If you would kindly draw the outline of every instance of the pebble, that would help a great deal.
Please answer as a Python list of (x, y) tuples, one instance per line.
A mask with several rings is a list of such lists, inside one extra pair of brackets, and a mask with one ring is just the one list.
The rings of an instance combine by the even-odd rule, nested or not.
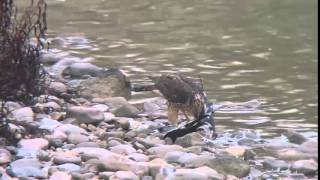
[(133, 153), (136, 153), (136, 151), (132, 146), (128, 145), (121, 144), (119, 145), (115, 145), (117, 146), (110, 147), (110, 151), (118, 154), (125, 155), (129, 155)]
[(203, 141), (201, 135), (199, 133), (195, 132), (188, 134), (182, 137), (177, 138), (175, 142), (175, 144), (179, 145), (183, 147), (187, 147), (199, 145), (203, 145)]
[(10, 162), (12, 158), (11, 154), (8, 150), (4, 149), (1, 149), (0, 147), (0, 165), (9, 163)]
[(89, 141), (89, 137), (85, 135), (79, 134), (70, 134), (68, 137), (68, 141), (69, 143), (77, 145), (78, 144), (82, 143), (87, 142)]
[(132, 172), (130, 171), (118, 171), (108, 179), (113, 180), (139, 180), (139, 177)]
[(289, 169), (289, 165), (286, 161), (273, 159), (265, 159), (263, 162), (263, 167), (267, 169), (274, 170), (284, 170)]
[(13, 111), (12, 114), (13, 118), (17, 120), (17, 121), (30, 122), (34, 121), (34, 117), (35, 115), (31, 108), (29, 107), (22, 107), (24, 108), (20, 108)]
[(178, 145), (160, 145), (162, 146), (153, 147), (148, 149), (148, 153), (155, 155), (157, 157), (163, 157), (167, 154), (166, 153), (173, 151), (184, 151), (183, 147)]
[(122, 117), (127, 117), (134, 118), (138, 117), (138, 115), (140, 112), (140, 110), (139, 110), (134, 106), (130, 104), (126, 104), (113, 111), (113, 112), (115, 116)]
[(61, 171), (57, 171), (55, 172), (50, 176), (49, 180), (71, 180), (72, 178), (71, 174), (67, 172)]
[(298, 171), (296, 172), (302, 173), (309, 176), (311, 175), (315, 175), (318, 170), (318, 163), (314, 160), (312, 159), (308, 159), (310, 160), (301, 160), (295, 161), (292, 165), (291, 169), (294, 171)]
[(36, 159), (31, 159), (27, 158), (29, 159), (21, 159), (11, 162), (9, 168), (9, 173), (15, 177), (23, 178), (32, 177), (43, 178), (47, 178), (48, 174), (48, 172), (46, 168), (44, 168), (42, 163), (41, 163)]
[(82, 123), (98, 123), (103, 121), (104, 119), (104, 112), (99, 108), (90, 107), (82, 106), (74, 106), (67, 109), (67, 117), (71, 117), (76, 119), (77, 123), (81, 124)]

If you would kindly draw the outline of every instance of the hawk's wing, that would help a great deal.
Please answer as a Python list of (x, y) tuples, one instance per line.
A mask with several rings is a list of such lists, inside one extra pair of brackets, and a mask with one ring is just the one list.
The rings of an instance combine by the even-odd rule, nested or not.
[(156, 88), (158, 89), (169, 102), (175, 103), (179, 103), (183, 104), (189, 102), (196, 92), (200, 91), (200, 86), (198, 85), (191, 79), (178, 74), (170, 74), (168, 75), (163, 75), (155, 79), (154, 78)]

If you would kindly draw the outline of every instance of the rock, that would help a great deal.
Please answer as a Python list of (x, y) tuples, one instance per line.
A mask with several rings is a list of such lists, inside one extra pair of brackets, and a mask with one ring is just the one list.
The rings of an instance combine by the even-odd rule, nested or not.
[(109, 112), (105, 112), (104, 115), (104, 121), (107, 122), (108, 122), (115, 118), (115, 115), (114, 114)]
[(97, 147), (97, 148), (101, 146), (96, 142), (83, 142), (78, 144), (77, 143), (76, 147)]
[(87, 134), (86, 130), (75, 125), (69, 124), (63, 124), (59, 126), (53, 131), (56, 132), (60, 132), (64, 133), (68, 135), (69, 134)]
[(39, 129), (46, 130), (50, 132), (51, 132), (57, 127), (63, 124), (61, 124), (61, 123), (56, 120), (55, 120), (48, 118), (42, 118), (39, 123)]
[(153, 180), (152, 176), (144, 176), (140, 179), (143, 180)]
[(224, 150), (231, 155), (238, 157), (243, 157), (246, 149), (244, 147), (240, 146), (230, 146)]
[(48, 147), (49, 143), (46, 139), (40, 138), (35, 138), (33, 139), (23, 139), (19, 141), (18, 146), (19, 147), (23, 149), (36, 149), (34, 150), (46, 149)]
[(168, 176), (166, 179), (171, 180), (206, 180), (210, 179), (215, 180), (219, 180), (224, 179), (224, 176), (219, 174), (215, 170), (210, 168), (206, 166), (204, 166), (199, 168), (193, 169), (177, 169), (173, 174)]
[(289, 164), (286, 162), (282, 160), (270, 159), (265, 159), (262, 164), (263, 164), (263, 167), (270, 170), (284, 170), (289, 169)]
[(312, 158), (316, 156), (317, 155), (311, 154), (309, 154), (301, 152), (295, 149), (287, 148), (286, 149), (282, 149), (277, 151), (277, 155), (279, 159), (286, 160), (298, 160)]
[(292, 165), (291, 170), (296, 171), (300, 173), (302, 173), (308, 176), (311, 176), (316, 174), (318, 170), (318, 164), (315, 160), (311, 159), (309, 160), (303, 160), (295, 161)]
[(183, 147), (187, 147), (199, 145), (203, 145), (204, 144), (202, 140), (202, 138), (200, 134), (196, 132), (194, 132), (189, 134), (188, 134), (182, 137), (177, 138), (177, 141), (176, 139), (175, 144), (180, 145)]
[(87, 142), (89, 141), (89, 137), (85, 135), (79, 134), (70, 134), (68, 137), (68, 142), (72, 144), (75, 144), (76, 145), (80, 143)]
[(94, 77), (98, 76), (102, 76), (103, 74), (103, 68), (101, 68), (97, 66), (90, 63), (85, 63), (79, 62), (81, 63), (74, 63), (70, 65), (65, 69), (64, 68), (63, 74), (65, 74), (69, 75), (74, 78), (77, 78), (82, 77), (86, 75), (89, 75)]
[(48, 174), (47, 168), (44, 168), (42, 164), (36, 159), (20, 159), (10, 163), (9, 170), (9, 172), (12, 176), (22, 178), (32, 177), (39, 178), (47, 178)]
[(132, 153), (126, 157), (128, 157), (128, 158), (137, 162), (145, 162), (149, 161), (149, 157), (143, 154), (139, 153)]
[(76, 119), (79, 124), (84, 123), (98, 123), (103, 121), (104, 119), (104, 112), (102, 111), (98, 108), (81, 106), (74, 106), (67, 109), (67, 117), (71, 117)]
[(30, 107), (25, 107), (17, 109), (12, 112), (13, 118), (17, 120), (18, 121), (29, 122), (33, 122), (34, 120), (34, 115), (35, 117), (34, 113)]
[(60, 82), (51, 82), (49, 85), (49, 92), (53, 95), (59, 95), (63, 93), (66, 93), (68, 89), (66, 85)]
[(251, 146), (257, 143), (256, 142), (256, 141), (252, 139), (248, 138), (243, 138), (239, 140), (238, 143), (239, 145), (246, 146)]
[(143, 105), (145, 112), (150, 113), (148, 114), (152, 114), (152, 113), (160, 110), (161, 108), (160, 106), (153, 102), (145, 102)]
[(130, 171), (117, 171), (111, 178), (110, 176), (110, 180), (114, 180), (112, 179), (117, 180), (139, 180), (139, 177)]
[(106, 71), (104, 77), (100, 78), (91, 78), (81, 82), (79, 86), (79, 90), (81, 95), (88, 98), (95, 98), (99, 97), (102, 98), (115, 97), (119, 96), (128, 99), (132, 98), (131, 97), (131, 86), (125, 75), (119, 70), (117, 69), (108, 69), (110, 70)]
[(156, 157), (160, 157), (160, 158), (165, 156), (166, 154), (167, 153), (173, 151), (184, 151), (183, 147), (182, 147), (178, 145), (160, 145), (162, 146), (153, 147), (148, 149), (148, 153), (155, 155)]
[(244, 156), (244, 160), (248, 161), (249, 160), (254, 160), (257, 154), (252, 150), (248, 149), (246, 149), (243, 156)]
[(110, 98), (105, 98), (104, 101), (104, 103), (110, 107), (110, 108), (114, 110), (120, 108), (121, 106), (129, 104), (127, 100), (123, 97), (108, 97)]
[(184, 165), (189, 162), (193, 160), (197, 157), (198, 157), (198, 155), (191, 153), (185, 153), (183, 154), (179, 157), (178, 162), (179, 163), (183, 165)]
[(167, 153), (166, 153), (164, 157), (165, 160), (169, 163), (178, 163), (179, 161), (178, 162), (179, 158), (186, 152), (178, 151), (172, 151)]
[(104, 104), (96, 104), (90, 107), (97, 109), (101, 111), (106, 112), (109, 110), (109, 106), (108, 106)]
[(82, 162), (80, 157), (76, 155), (77, 154), (71, 151), (67, 151), (65, 152), (58, 153), (54, 156), (53, 161), (54, 163), (59, 165), (62, 164), (68, 163), (79, 164)]
[(209, 163), (210, 159), (215, 158), (215, 156), (211, 155), (198, 155), (196, 156), (191, 156), (190, 158), (186, 158), (182, 159), (179, 158), (178, 162), (182, 164), (180, 165), (187, 168), (195, 168), (199, 167), (204, 166), (208, 163)]
[[(6, 101), (4, 106), (9, 112), (22, 108), (22, 107), (19, 103), (12, 101)], [(0, 105), (0, 109), (2, 106), (3, 105)]]
[(226, 175), (230, 174), (236, 176), (240, 178), (244, 177), (248, 175), (250, 171), (250, 166), (247, 162), (234, 157), (224, 156), (222, 157), (218, 157), (210, 159), (206, 164), (209, 167), (213, 168), (218, 171), (218, 172), (223, 174)]
[(124, 155), (128, 155), (136, 152), (136, 151), (132, 146), (128, 145), (121, 144), (121, 145), (114, 146), (110, 148), (110, 151), (118, 154)]
[(111, 147), (119, 145), (123, 144), (122, 143), (116, 140), (112, 139), (108, 142), (108, 146)]
[(114, 176), (114, 172), (99, 172), (99, 178), (105, 180), (109, 180), (109, 179), (113, 174)]
[(4, 149), (0, 149), (0, 165), (6, 164), (10, 162), (12, 157), (10, 152), (8, 150)]
[(101, 170), (110, 171), (131, 171), (140, 176), (147, 174), (149, 172), (149, 168), (144, 164), (141, 163), (143, 162), (136, 162), (129, 159), (128, 158), (118, 154), (112, 152), (102, 148), (90, 148), (85, 147), (81, 148), (76, 148), (72, 150), (77, 153), (82, 155), (82, 159), (86, 160), (87, 159), (97, 158), (100, 163), (99, 167), (101, 167)]
[(314, 154), (317, 158), (318, 150), (318, 141), (308, 140), (310, 141), (307, 141), (303, 143), (299, 146), (298, 146), (297, 150), (298, 150), (304, 153)]
[(288, 138), (289, 141), (293, 143), (300, 144), (305, 143), (303, 142), (307, 141), (307, 138), (293, 130), (286, 130), (288, 131), (283, 134)]
[(163, 159), (157, 158), (149, 162), (147, 162), (144, 164), (148, 166), (150, 170), (149, 171), (151, 176), (155, 177), (158, 174), (164, 171), (168, 171), (173, 172), (174, 170), (173, 166), (169, 164), (165, 161)]
[(66, 163), (64, 164), (58, 165), (57, 168), (62, 171), (73, 172), (79, 172), (81, 168), (80, 166), (73, 163)]
[(61, 107), (58, 103), (54, 102), (46, 102), (48, 103), (44, 103), (43, 106), (44, 108), (49, 110), (52, 111), (60, 111), (61, 109)]
[(123, 117), (129, 117), (133, 118), (138, 117), (138, 115), (140, 112), (136, 107), (130, 104), (126, 104), (117, 109), (113, 112), (116, 115), (114, 116)]
[(71, 180), (72, 178), (71, 174), (67, 172), (59, 171), (54, 172), (50, 177), (49, 180)]

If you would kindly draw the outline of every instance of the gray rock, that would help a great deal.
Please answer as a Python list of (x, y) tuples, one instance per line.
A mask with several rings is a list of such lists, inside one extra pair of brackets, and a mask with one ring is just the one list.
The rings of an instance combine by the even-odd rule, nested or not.
[(95, 142), (83, 142), (78, 144), (77, 143), (76, 147), (97, 147), (97, 148), (101, 146), (97, 143)]
[(119, 70), (117, 69), (110, 69), (104, 73), (104, 77), (100, 78), (91, 78), (81, 82), (79, 86), (79, 90), (81, 95), (88, 98), (94, 98), (101, 97), (99, 98), (118, 97), (116, 96), (124, 97), (127, 99), (131, 99), (131, 86), (125, 75)]
[(312, 154), (316, 156), (317, 158), (318, 150), (318, 141), (309, 140), (303, 143), (299, 146), (298, 147), (297, 149), (302, 152)]
[(63, 124), (59, 126), (53, 131), (56, 132), (61, 132), (67, 134), (87, 134), (86, 130), (75, 125), (69, 124)]
[(12, 157), (10, 152), (8, 150), (4, 149), (1, 149), (0, 147), (0, 165), (9, 163), (10, 162)]
[(34, 113), (30, 107), (22, 107), (24, 108), (20, 108), (13, 111), (12, 114), (13, 118), (17, 120), (18, 121), (29, 122), (33, 122), (34, 120), (34, 115), (35, 117)]
[(49, 85), (49, 92), (53, 95), (59, 95), (63, 93), (66, 93), (68, 89), (66, 85), (60, 82), (51, 82)]
[(301, 160), (306, 159), (313, 158), (318, 155), (316, 154), (311, 154), (302, 152), (296, 149), (290, 148), (288, 148), (284, 149), (278, 150), (276, 155), (279, 159), (286, 160)]
[(149, 157), (143, 154), (139, 153), (132, 153), (126, 157), (128, 157), (128, 158), (137, 162), (145, 162), (149, 161)]
[(305, 142), (306, 140), (307, 142), (307, 138), (297, 132), (293, 130), (286, 130), (288, 131), (283, 134), (288, 138), (290, 142), (298, 144), (301, 144)]
[(114, 179), (113, 178), (121, 180), (139, 180), (139, 177), (132, 172), (130, 171), (117, 171), (113, 176), (115, 177), (110, 177), (110, 179)]
[(49, 144), (48, 140), (41, 138), (36, 138), (32, 139), (23, 139), (18, 142), (18, 147), (25, 149), (34, 149), (36, 150), (45, 149), (47, 148)]
[(68, 66), (68, 67), (64, 69), (63, 74), (65, 74), (69, 75), (74, 78), (77, 78), (82, 77), (86, 75), (89, 75), (94, 77), (98, 76), (102, 76), (103, 74), (103, 68), (101, 68), (97, 66), (90, 63), (83, 63), (79, 62), (81, 63), (74, 63)]
[(161, 108), (160, 106), (153, 102), (146, 102), (143, 104), (144, 110), (145, 111), (150, 114), (152, 114), (152, 113), (160, 110)]
[(148, 153), (155, 155), (156, 157), (160, 157), (160, 158), (165, 156), (168, 152), (175, 151), (184, 151), (183, 147), (182, 147), (178, 145), (160, 145), (162, 146), (153, 147), (148, 149)]
[(252, 139), (248, 138), (243, 138), (239, 140), (238, 143), (240, 145), (247, 146), (251, 146), (257, 143), (256, 142), (256, 141)]
[(263, 167), (270, 170), (284, 170), (289, 169), (289, 164), (286, 162), (282, 160), (270, 159), (265, 159), (262, 164), (263, 164)]
[(50, 132), (51, 132), (57, 127), (63, 124), (61, 124), (61, 123), (56, 120), (55, 120), (48, 118), (42, 118), (39, 123), (39, 129), (46, 130)]
[[(22, 108), (22, 107), (19, 103), (12, 101), (6, 101), (4, 106), (7, 110), (11, 112), (12, 111)], [(3, 105), (0, 105), (0, 109), (2, 106)]]
[(10, 163), (9, 169), (9, 173), (15, 177), (24, 178), (30, 177), (43, 178), (47, 178), (48, 174), (47, 168), (43, 168), (43, 164), (41, 163), (36, 159), (20, 159)]
[(144, 176), (140, 179), (143, 180), (153, 180), (153, 177), (151, 176)]
[(62, 171), (73, 172), (78, 172), (82, 169), (81, 168), (80, 166), (73, 163), (67, 163), (59, 165), (58, 164), (57, 168)]
[(128, 145), (120, 144), (122, 145), (118, 145), (116, 146), (110, 147), (110, 151), (118, 154), (124, 155), (128, 155), (134, 153), (136, 153), (136, 151), (132, 146)]
[(253, 150), (247, 149), (246, 149), (243, 156), (244, 156), (244, 160), (247, 160), (245, 161), (250, 160), (254, 160), (256, 156), (256, 154)]
[(109, 106), (108, 106), (104, 104), (97, 104), (90, 106), (97, 109), (99, 109), (100, 111), (107, 112), (109, 110)]
[(108, 180), (109, 180), (109, 179), (113, 174), (114, 176), (114, 172), (99, 172), (99, 179)]
[(68, 137), (68, 141), (69, 143), (77, 145), (77, 144), (85, 142), (88, 142), (89, 140), (88, 136), (80, 134), (70, 134)]
[(200, 134), (196, 132), (194, 132), (189, 134), (188, 134), (182, 137), (177, 138), (177, 141), (176, 139), (175, 144), (180, 145), (183, 147), (187, 147), (199, 145), (203, 145), (204, 144), (202, 140), (202, 138)]
[(124, 105), (129, 104), (127, 100), (123, 97), (108, 97), (110, 98), (105, 98), (104, 101), (104, 103), (110, 107), (112, 109), (117, 109)]
[(220, 174), (215, 170), (205, 166), (202, 167), (194, 169), (177, 169), (173, 174), (169, 175), (166, 179), (171, 180), (208, 180), (206, 179), (219, 180), (224, 179), (224, 176)]
[(181, 156), (186, 152), (178, 151), (173, 151), (166, 153), (166, 155), (164, 157), (165, 160), (169, 163), (177, 163), (180, 161), (178, 161), (180, 157)]
[(76, 156), (66, 155), (58, 155), (54, 157), (53, 160), (54, 163), (59, 165), (62, 164), (68, 163), (79, 164), (82, 162), (80, 157)]
[(103, 121), (104, 119), (104, 112), (102, 111), (98, 108), (81, 106), (74, 106), (67, 109), (67, 117), (71, 117), (76, 119), (79, 124), (84, 123), (98, 123)]
[(189, 158), (179, 159), (179, 163), (181, 163), (181, 166), (188, 168), (195, 168), (203, 166), (207, 164), (210, 160), (211, 159), (215, 158), (215, 156), (211, 155), (200, 155), (196, 156), (190, 156)]
[(292, 165), (291, 170), (296, 171), (300, 173), (302, 173), (309, 176), (311, 175), (315, 175), (318, 170), (318, 164), (315, 160), (311, 159), (309, 160), (303, 160), (295, 161)]
[(215, 169), (216, 170), (220, 173), (226, 175), (230, 174), (239, 177), (239, 178), (247, 176), (250, 172), (250, 166), (247, 162), (234, 157), (226, 156), (222, 156), (224, 157), (217, 157), (209, 160), (206, 164), (208, 166)]
[(138, 115), (140, 112), (136, 107), (130, 104), (126, 104), (117, 109), (113, 112), (116, 116), (121, 117), (129, 117), (133, 118), (138, 117)]

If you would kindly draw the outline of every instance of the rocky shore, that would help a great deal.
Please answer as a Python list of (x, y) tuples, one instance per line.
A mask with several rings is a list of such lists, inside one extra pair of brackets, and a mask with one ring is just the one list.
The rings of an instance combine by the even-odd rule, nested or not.
[(36, 98), (34, 106), (26, 106), (17, 102), (7, 102), (4, 106), (10, 110), (9, 118), (14, 121), (32, 125), (32, 133), (26, 133), (26, 128), (10, 124), (10, 129), (16, 136), (18, 140), (17, 144), (0, 145), (0, 179), (6, 180), (15, 179), (45, 179), (56, 180), (81, 179), (139, 180), (166, 179), (171, 180), (242, 179), (318, 179), (318, 140), (309, 139), (291, 129), (286, 133), (281, 141), (270, 141), (251, 131), (237, 131), (231, 134), (218, 131), (218, 138), (214, 141), (203, 139), (199, 133), (192, 133), (180, 138), (173, 144), (163, 139), (164, 135), (170, 128), (166, 115), (166, 101), (160, 97), (144, 102), (134, 104), (127, 100), (131, 97), (130, 82), (119, 69), (104, 69), (91, 64), (89, 60), (46, 53), (41, 59), (51, 76), (58, 80), (49, 83), (48, 93)]

